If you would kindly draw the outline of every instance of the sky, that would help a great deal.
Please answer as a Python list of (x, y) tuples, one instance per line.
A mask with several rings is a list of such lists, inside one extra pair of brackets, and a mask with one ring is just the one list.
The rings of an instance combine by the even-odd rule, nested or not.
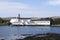
[(60, 0), (0, 0), (0, 17), (17, 17), (18, 15), (19, 13), (21, 17), (47, 17), (60, 16)]

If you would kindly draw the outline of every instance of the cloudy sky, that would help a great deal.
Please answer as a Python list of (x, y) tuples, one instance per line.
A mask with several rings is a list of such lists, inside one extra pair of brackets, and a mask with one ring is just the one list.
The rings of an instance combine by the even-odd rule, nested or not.
[(56, 16), (60, 16), (60, 0), (0, 0), (0, 17), (14, 17), (18, 15), (20, 12), (20, 16), (23, 17), (47, 17)]

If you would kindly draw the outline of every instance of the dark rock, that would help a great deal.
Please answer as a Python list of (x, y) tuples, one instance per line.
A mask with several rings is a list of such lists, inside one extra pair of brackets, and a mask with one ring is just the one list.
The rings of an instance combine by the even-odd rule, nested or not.
[(39, 35), (34, 36), (36, 35), (33, 36), (30, 36), (23, 39), (24, 40), (60, 40), (60, 34), (50, 33), (44, 34), (47, 36), (42, 37), (35, 37)]

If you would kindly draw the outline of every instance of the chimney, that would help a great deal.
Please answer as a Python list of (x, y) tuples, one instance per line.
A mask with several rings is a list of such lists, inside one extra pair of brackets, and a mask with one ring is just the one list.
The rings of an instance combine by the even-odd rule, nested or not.
[(18, 22), (20, 22), (20, 14), (18, 14)]

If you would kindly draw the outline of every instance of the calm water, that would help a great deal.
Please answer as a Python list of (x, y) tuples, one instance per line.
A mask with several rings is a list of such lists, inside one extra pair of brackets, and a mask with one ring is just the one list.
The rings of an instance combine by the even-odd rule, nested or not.
[(0, 38), (6, 38), (4, 39), (13, 38), (19, 36), (21, 36), (23, 34), (28, 34), (33, 35), (38, 34), (51, 33), (55, 33), (60, 34), (60, 27), (54, 27), (42, 26), (34, 26), (36, 27), (32, 26), (0, 26)]

